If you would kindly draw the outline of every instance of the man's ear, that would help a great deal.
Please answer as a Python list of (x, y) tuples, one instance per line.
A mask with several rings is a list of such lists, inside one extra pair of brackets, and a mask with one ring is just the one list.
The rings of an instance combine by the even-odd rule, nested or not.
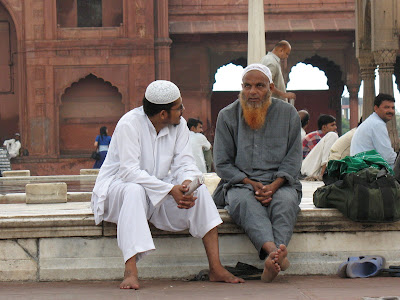
[(275, 87), (274, 83), (270, 83), (270, 85), (269, 86), (271, 91), (273, 91)]
[(159, 113), (161, 120), (167, 119), (168, 117), (168, 112), (165, 110), (163, 110)]
[(379, 107), (376, 105), (374, 105), (374, 112), (376, 112)]

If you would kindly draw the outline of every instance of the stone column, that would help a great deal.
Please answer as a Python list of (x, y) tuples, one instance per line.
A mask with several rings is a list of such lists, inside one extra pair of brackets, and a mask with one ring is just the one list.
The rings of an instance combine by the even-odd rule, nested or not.
[(375, 95), (375, 83), (374, 85), (375, 77), (375, 71), (376, 65), (372, 53), (368, 52), (364, 52), (359, 55), (358, 59), (360, 68), (361, 78), (363, 81), (363, 101), (362, 116), (364, 121), (369, 115), (373, 113), (373, 106)]
[(358, 99), (359, 85), (347, 85), (350, 97), (349, 101), (350, 115), (350, 129), (357, 127), (358, 121), (359, 121), (358, 106)]
[(341, 95), (343, 94), (344, 86), (343, 82), (341, 81), (334, 81), (329, 84), (329, 91), (330, 105), (335, 111), (336, 112), (334, 116), (336, 117), (337, 130), (339, 135), (343, 134), (342, 133), (342, 121), (341, 100)]
[(377, 51), (373, 52), (376, 64), (379, 65), (379, 92), (382, 93), (389, 94), (393, 96), (393, 85), (392, 76), (394, 73), (394, 66), (396, 59), (397, 50), (381, 50)]
[(172, 41), (169, 37), (168, 10), (168, 0), (156, 0), (155, 3), (155, 22), (156, 20), (155, 33), (155, 76), (157, 80), (170, 80), (170, 48)]
[(262, 57), (266, 54), (265, 37), (264, 9), (264, 0), (249, 0), (248, 9), (248, 65), (254, 63), (259, 63)]
[[(384, 49), (386, 50), (379, 50), (373, 52), (375, 58), (375, 62), (379, 65), (379, 93), (383, 93), (388, 94), (393, 96), (393, 83), (392, 76), (394, 72), (394, 66), (396, 59), (397, 50), (392, 49), (390, 50)], [(397, 128), (396, 123), (396, 119), (394, 118), (386, 124), (389, 132), (389, 136), (392, 142), (392, 146), (396, 152), (399, 150), (399, 141)]]

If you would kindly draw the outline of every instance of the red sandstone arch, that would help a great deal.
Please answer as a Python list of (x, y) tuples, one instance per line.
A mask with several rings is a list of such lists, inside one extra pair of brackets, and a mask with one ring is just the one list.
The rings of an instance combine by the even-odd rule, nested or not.
[(92, 151), (95, 138), (99, 133), (100, 126), (107, 126), (111, 135), (119, 119), (124, 113), (124, 106), (121, 101), (122, 97), (117, 88), (110, 83), (92, 74), (90, 74), (73, 83), (65, 91), (60, 100), (59, 109), (59, 153), (63, 155), (74, 154), (84, 154)]
[[(14, 9), (14, 6), (9, 2), (13, 2), (15, 1), (4, 0), (0, 0), (0, 5), (3, 5), (10, 15), (13, 21), (14, 25), (16, 29), (17, 40), (19, 41), (22, 40), (22, 35), (21, 26), (22, 28), (21, 19), (22, 17), (20, 12), (17, 13)], [(18, 10), (21, 11), (22, 11), (22, 9)]]
[(64, 68), (56, 69), (56, 84), (55, 88), (56, 102), (56, 106), (61, 105), (61, 97), (72, 84), (78, 82), (86, 77), (91, 74), (98, 78), (102, 78), (104, 81), (117, 88), (119, 92), (122, 96), (121, 102), (125, 105), (127, 111), (129, 107), (128, 92), (126, 81), (127, 75), (127, 68), (120, 67), (118, 73), (115, 67), (108, 68), (96, 67), (82, 67), (80, 68)]
[(7, 51), (11, 51), (10, 62), (12, 63), (10, 66), (11, 76), (5, 75), (9, 81), (10, 90), (0, 93), (0, 111), (2, 111), (0, 122), (0, 140), (12, 137), (15, 132), (21, 132), (23, 145), (25, 144), (26, 138), (25, 126), (24, 125), (25, 120), (19, 116), (24, 115), (26, 104), (24, 77), (23, 66), (23, 61), (21, 53), (22, 45), (21, 38), (22, 34), (21, 32), (20, 15), (10, 1), (4, 1), (0, 0), (0, 9), (2, 17), (1, 19), (8, 22), (10, 27), (10, 43)]

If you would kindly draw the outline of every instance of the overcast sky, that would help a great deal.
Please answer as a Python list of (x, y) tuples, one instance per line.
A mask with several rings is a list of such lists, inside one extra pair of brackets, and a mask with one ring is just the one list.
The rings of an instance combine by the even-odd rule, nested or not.
[[(301, 63), (300, 63), (293, 67), (289, 75), (290, 79), (287, 88), (289, 90), (328, 90), (327, 79), (324, 72), (315, 67)], [(228, 64), (228, 65), (221, 67), (217, 72), (215, 76), (216, 81), (213, 87), (213, 91), (239, 91), (241, 88), (241, 75), (244, 67)], [(393, 75), (394, 92), (394, 96), (396, 100), (396, 109), (400, 114), (400, 94), (394, 81), (395, 79)], [(376, 71), (375, 91), (379, 92), (379, 78)], [(360, 87), (359, 97), (363, 98), (363, 82)], [(346, 86), (342, 95), (349, 97)]]

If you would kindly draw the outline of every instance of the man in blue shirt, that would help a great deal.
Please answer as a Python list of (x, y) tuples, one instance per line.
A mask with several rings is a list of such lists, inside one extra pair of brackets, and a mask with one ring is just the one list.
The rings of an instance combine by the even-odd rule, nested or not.
[(394, 168), (397, 153), (393, 150), (386, 125), (386, 123), (392, 119), (395, 115), (395, 100), (393, 96), (385, 94), (379, 94), (374, 101), (374, 111), (357, 129), (351, 142), (350, 153), (352, 156), (358, 153), (371, 150), (376, 150), (391, 167)]

